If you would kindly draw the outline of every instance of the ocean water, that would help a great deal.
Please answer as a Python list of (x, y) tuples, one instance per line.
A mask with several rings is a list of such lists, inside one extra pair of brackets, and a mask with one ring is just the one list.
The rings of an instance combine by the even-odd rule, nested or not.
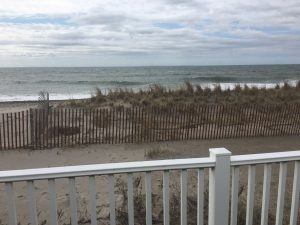
[(272, 87), (278, 84), (282, 84), (286, 81), (294, 86), (300, 79), (300, 65), (249, 65), (245, 66), (176, 66), (154, 67), (96, 67), (88, 67), (80, 68), (76, 67), (60, 68), (0, 68), (0, 102), (9, 101), (18, 101), (37, 100), (39, 91), (49, 91), (51, 100), (72, 99), (89, 98), (97, 86), (105, 92), (111, 88), (125, 87), (137, 90), (146, 88), (154, 84), (160, 84), (171, 88), (175, 88), (181, 85), (186, 81), (206, 87), (206, 86), (213, 87), (217, 84), (220, 84), (222, 88), (232, 88), (237, 84), (246, 84), (250, 86), (267, 87)]

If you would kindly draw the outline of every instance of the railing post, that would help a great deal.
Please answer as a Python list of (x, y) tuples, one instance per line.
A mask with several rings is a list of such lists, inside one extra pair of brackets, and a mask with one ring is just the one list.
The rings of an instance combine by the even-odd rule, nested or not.
[(209, 174), (209, 225), (228, 225), (229, 203), (229, 198), (230, 176), (230, 160), (231, 152), (224, 148), (213, 148), (209, 149), (210, 153), (210, 157), (215, 160), (215, 167), (209, 169)]

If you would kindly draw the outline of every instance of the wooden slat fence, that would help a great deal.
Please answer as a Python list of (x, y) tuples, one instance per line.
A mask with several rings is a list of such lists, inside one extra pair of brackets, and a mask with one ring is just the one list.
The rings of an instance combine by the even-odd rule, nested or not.
[(181, 140), (220, 139), (229, 138), (239, 138), (265, 136), (295, 135), (300, 134), (300, 104), (291, 104), (287, 105), (242, 105), (230, 106), (216, 105), (200, 106), (191, 105), (179, 106), (171, 108), (157, 107), (148, 108), (138, 107), (129, 108), (119, 107), (113, 108), (83, 109), (53, 109), (49, 110), (35, 109), (20, 112), (8, 113), (0, 115), (0, 150), (28, 148), (35, 149), (44, 149), (56, 147), (71, 146), (81, 144), (91, 144), (96, 143), (103, 144), (136, 143)]
[(9, 149), (15, 149), (28, 148), (31, 144), (30, 133), (31, 135), (30, 128), (30, 113), (27, 109), (26, 111), (10, 113), (0, 114), (0, 150)]

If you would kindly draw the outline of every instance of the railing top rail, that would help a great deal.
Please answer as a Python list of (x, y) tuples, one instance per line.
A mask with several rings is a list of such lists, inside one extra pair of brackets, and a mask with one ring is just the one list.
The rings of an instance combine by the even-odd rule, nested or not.
[(186, 159), (158, 160), (152, 161), (144, 161), (130, 162), (118, 163), (96, 164), (88, 165), (70, 166), (58, 167), (46, 168), (28, 169), (20, 170), (0, 171), (0, 183), (7, 182), (25, 181), (30, 180), (53, 179), (60, 178), (75, 177), (95, 175), (118, 174), (122, 173), (143, 172), (152, 171), (173, 170), (182, 169), (205, 168), (215, 167), (215, 161), (211, 158), (188, 158)]
[(269, 163), (287, 162), (290, 161), (299, 161), (300, 159), (300, 151), (288, 151), (284, 152), (264, 153), (259, 154), (255, 154), (241, 155), (231, 156), (231, 165), (234, 166), (247, 165), (251, 165)]
[[(0, 183), (32, 180), (51, 179), (62, 178), (99, 175), (129, 173), (154, 171), (173, 170), (185, 169), (204, 168), (210, 168), (215, 166), (215, 159), (210, 157), (206, 158), (192, 158), (180, 159), (162, 160), (146, 161), (128, 162), (118, 163), (96, 164), (89, 165), (69, 166), (60, 167), (42, 168), (18, 170), (0, 171)], [(286, 152), (266, 153), (258, 154), (254, 154), (231, 156), (231, 166), (253, 165), (267, 163), (275, 163), (293, 161), (300, 161), (300, 151), (290, 151)]]

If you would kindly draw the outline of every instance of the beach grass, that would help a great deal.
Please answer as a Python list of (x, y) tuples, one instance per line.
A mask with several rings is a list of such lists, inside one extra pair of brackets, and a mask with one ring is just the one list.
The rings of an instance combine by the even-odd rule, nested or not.
[(150, 86), (146, 89), (142, 89), (135, 91), (129, 88), (120, 88), (110, 89), (105, 95), (101, 89), (96, 88), (90, 99), (65, 101), (57, 107), (85, 107), (89, 108), (100, 107), (112, 107), (116, 106), (133, 107), (141, 106), (146, 107), (156, 106), (171, 107), (175, 105), (186, 104), (197, 104), (203, 105), (220, 104), (224, 105), (233, 104), (271, 104), (294, 103), (300, 103), (300, 80), (295, 86), (291, 86), (288, 82), (281, 85), (277, 85), (272, 88), (259, 88), (254, 86), (250, 87), (246, 85), (237, 85), (232, 89), (222, 89), (220, 85), (216, 85), (212, 88), (196, 85), (186, 82), (177, 88), (168, 88), (164, 86), (156, 84)]

